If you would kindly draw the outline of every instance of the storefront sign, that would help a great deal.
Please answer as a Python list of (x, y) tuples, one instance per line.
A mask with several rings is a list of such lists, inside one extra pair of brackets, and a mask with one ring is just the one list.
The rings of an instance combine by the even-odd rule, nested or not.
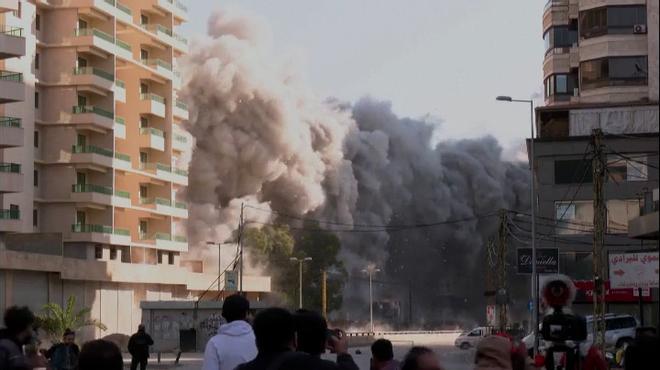
[(613, 288), (655, 288), (659, 287), (659, 265), (658, 252), (645, 252), (643, 253), (614, 253), (609, 255), (609, 277)]
[[(558, 273), (559, 262), (558, 253), (558, 249), (554, 248), (536, 248), (536, 261), (537, 273), (542, 274), (554, 274)], [(519, 248), (517, 251), (517, 268), (518, 274), (532, 274), (532, 248)]]
[[(627, 288), (622, 289), (610, 288), (610, 282), (606, 280), (605, 285), (606, 292), (605, 301), (609, 303), (635, 303), (639, 301), (637, 289)], [(594, 282), (591, 280), (579, 280), (574, 282), (577, 290), (575, 301), (577, 303), (589, 303), (593, 302), (593, 294)], [(642, 290), (642, 296), (644, 302), (651, 302), (651, 297), (650, 290)]]

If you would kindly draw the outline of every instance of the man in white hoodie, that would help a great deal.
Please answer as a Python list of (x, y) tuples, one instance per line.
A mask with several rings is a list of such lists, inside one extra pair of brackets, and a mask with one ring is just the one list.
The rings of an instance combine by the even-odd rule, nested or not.
[(222, 311), (222, 316), (227, 320), (227, 324), (221, 325), (218, 330), (218, 334), (211, 338), (206, 345), (202, 370), (233, 370), (239, 365), (253, 360), (257, 356), (257, 351), (254, 333), (250, 324), (246, 322), (247, 315), (249, 310), (249, 301), (241, 295), (233, 295), (226, 298), (223, 304)]

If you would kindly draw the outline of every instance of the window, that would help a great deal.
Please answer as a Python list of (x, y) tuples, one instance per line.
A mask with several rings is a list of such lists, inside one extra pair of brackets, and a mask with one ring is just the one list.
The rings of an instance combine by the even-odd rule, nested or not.
[(77, 96), (77, 100), (78, 106), (79, 106), (83, 107), (87, 105), (87, 97), (83, 95), (79, 95)]
[(149, 23), (149, 17), (146, 15), (142, 13), (140, 17), (141, 25), (148, 25)]
[(593, 205), (592, 201), (576, 201), (572, 203), (568, 202), (556, 202), (555, 206), (556, 210), (556, 214), (555, 218), (556, 222), (556, 234), (562, 235), (573, 234), (582, 234), (590, 232), (593, 230)]
[(627, 181), (647, 181), (648, 178), (647, 155), (629, 154), (631, 155), (626, 155), (627, 159), (617, 155), (610, 156), (608, 157), (607, 168), (608, 174), (607, 181), (612, 181), (616, 183)]
[(41, 28), (41, 18), (39, 13), (36, 13), (35, 16), (35, 30), (39, 31)]
[(157, 254), (157, 262), (158, 264), (162, 264), (163, 262), (163, 253), (162, 251), (158, 251)]
[(139, 188), (139, 196), (140, 198), (144, 198), (148, 197), (148, 190), (147, 186), (143, 185), (140, 185)]
[(544, 38), (546, 54), (554, 49), (560, 49), (556, 51), (563, 53), (568, 52), (568, 49), (578, 42), (578, 38), (577, 25), (567, 25), (563, 26), (557, 26), (549, 28), (544, 34), (543, 38)]
[(140, 128), (144, 128), (149, 127), (149, 121), (147, 117), (142, 117), (141, 115), (140, 120)]
[(640, 215), (640, 202), (638, 199), (628, 200), (622, 200), (615, 199), (607, 201), (607, 232), (614, 234), (627, 234), (628, 230), (628, 222), (632, 219)]
[(583, 38), (589, 38), (609, 34), (633, 34), (635, 25), (647, 25), (646, 5), (636, 5), (634, 6), (616, 6), (596, 8), (580, 12), (580, 36)]
[(592, 166), (591, 162), (587, 160), (557, 160), (554, 162), (555, 184), (574, 184), (582, 182), (585, 183), (591, 183), (593, 175)]
[(82, 19), (78, 19), (77, 25), (78, 27), (78, 29), (87, 29), (88, 27), (88, 22)]
[(34, 187), (38, 187), (39, 183), (39, 174), (38, 170), (35, 169), (33, 173), (33, 185)]
[(33, 216), (32, 214), (33, 220), (33, 227), (38, 227), (38, 211), (35, 207), (35, 209), (33, 209)]
[(76, 223), (79, 225), (85, 225), (86, 223), (86, 215), (84, 211), (77, 211), (76, 214)]
[(172, 252), (168, 252), (168, 264), (170, 265), (174, 265), (174, 253)]
[(140, 163), (142, 164), (144, 164), (148, 163), (148, 154), (145, 152), (140, 152)]
[(584, 89), (597, 88), (607, 86), (647, 85), (647, 77), (648, 65), (646, 56), (631, 56), (629, 57), (614, 57), (591, 60), (580, 63), (581, 87)]
[(94, 253), (95, 259), (97, 259), (99, 260), (103, 258), (103, 247), (99, 245), (96, 245), (94, 249)]
[(149, 51), (145, 49), (141, 49), (140, 52), (140, 56), (142, 61), (145, 61), (149, 59)]
[(589, 280), (593, 279), (593, 260), (591, 252), (561, 252), (559, 255), (559, 272), (578, 280)]
[(36, 92), (34, 94), (34, 105), (35, 109), (38, 109), (39, 107), (39, 94), (40, 93)]
[(38, 148), (39, 146), (39, 133), (38, 131), (34, 131), (33, 138), (33, 144), (35, 148)]
[(142, 240), (146, 239), (148, 230), (148, 225), (146, 220), (141, 220), (139, 221), (138, 230), (139, 236), (141, 240)]
[(559, 97), (563, 96), (569, 99), (574, 93), (574, 89), (578, 87), (577, 76), (574, 74), (553, 74), (548, 77), (544, 82), (545, 88), (545, 97), (547, 98), (552, 96)]
[(112, 247), (111, 249), (110, 247), (110, 260), (116, 260), (117, 258), (117, 248)]
[(40, 55), (37, 51), (35, 54), (34, 61), (34, 67), (37, 71), (39, 69), (40, 59)]

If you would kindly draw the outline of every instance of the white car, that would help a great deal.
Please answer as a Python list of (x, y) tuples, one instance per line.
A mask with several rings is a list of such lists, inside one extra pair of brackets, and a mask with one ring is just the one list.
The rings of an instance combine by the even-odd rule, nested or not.
[(464, 332), (457, 337), (455, 341), (455, 346), (460, 348), (466, 350), (472, 347), (476, 347), (481, 340), (488, 335), (492, 334), (492, 328), (486, 327), (477, 327), (468, 332)]

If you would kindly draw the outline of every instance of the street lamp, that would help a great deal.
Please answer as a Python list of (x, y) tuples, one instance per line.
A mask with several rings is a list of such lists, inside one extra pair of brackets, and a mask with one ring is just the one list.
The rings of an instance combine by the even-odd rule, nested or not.
[(530, 130), (531, 134), (530, 145), (530, 189), (531, 211), (531, 239), (532, 261), (532, 295), (533, 305), (532, 314), (533, 318), (532, 322), (534, 333), (534, 355), (538, 353), (539, 334), (538, 325), (538, 314), (539, 310), (538, 303), (538, 281), (537, 270), (536, 249), (535, 236), (536, 238), (535, 228), (536, 224), (535, 207), (535, 195), (534, 170), (535, 155), (534, 152), (534, 104), (533, 100), (515, 99), (509, 96), (497, 96), (495, 100), (500, 101), (509, 102), (528, 103), (530, 108)]
[(374, 333), (373, 307), (373, 275), (381, 271), (381, 270), (370, 264), (367, 268), (362, 270), (362, 272), (368, 274), (369, 278), (369, 296), (370, 318), (370, 327), (371, 333)]
[(220, 291), (221, 290), (220, 285), (220, 278), (222, 274), (221, 255), (221, 249), (222, 245), (234, 244), (236, 243), (230, 242), (226, 242), (222, 243), (218, 242), (208, 241), (205, 243), (210, 246), (214, 246), (217, 245), (218, 247), (218, 279), (217, 277), (218, 283), (218, 291)]
[(311, 257), (300, 258), (292, 257), (291, 256), (290, 261), (299, 263), (299, 308), (302, 309), (303, 307), (303, 263), (306, 262), (312, 261)]

